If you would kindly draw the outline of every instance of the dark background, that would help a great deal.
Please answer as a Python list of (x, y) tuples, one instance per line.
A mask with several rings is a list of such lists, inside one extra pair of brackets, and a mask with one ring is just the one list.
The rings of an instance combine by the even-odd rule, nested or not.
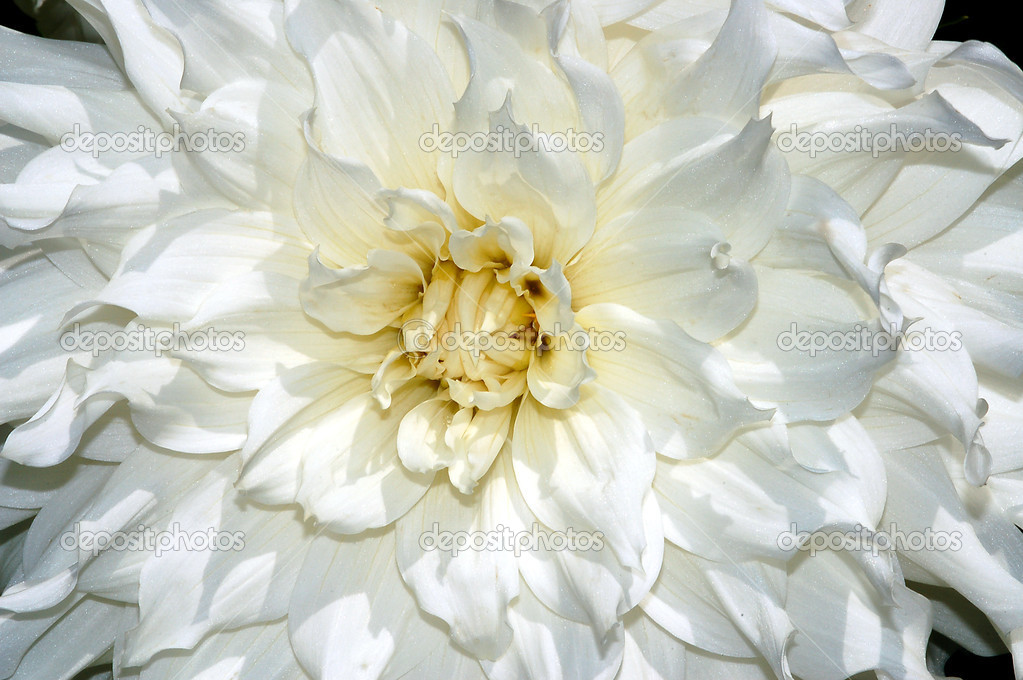
[(992, 43), (1004, 52), (1010, 59), (1018, 64), (1023, 60), (1023, 47), (1018, 30), (1014, 30), (1018, 25), (1014, 15), (1007, 15), (1002, 4), (969, 2), (961, 0), (947, 0), (943, 17), (935, 36), (936, 40), (951, 40), (956, 41), (979, 40)]
[[(993, 43), (1017, 64), (1023, 61), (1023, 42), (1019, 37), (1014, 16), (1007, 15), (999, 4), (947, 0), (944, 14), (934, 39), (955, 41), (980, 40)], [(964, 680), (1012, 680), (1014, 675), (1009, 654), (988, 659), (975, 656), (964, 651), (958, 651), (952, 656), (944, 670), (948, 675), (960, 677)], [(5, 11), (0, 11), (0, 24), (23, 32), (36, 33), (34, 22), (20, 12), (13, 4), (13, 0), (6, 0)]]
[(15, 29), (22, 32), (36, 34), (35, 26), (34, 22), (25, 15), (18, 7), (13, 4), (13, 0), (0, 0), (3, 4), (3, 8), (0, 12), (0, 25)]

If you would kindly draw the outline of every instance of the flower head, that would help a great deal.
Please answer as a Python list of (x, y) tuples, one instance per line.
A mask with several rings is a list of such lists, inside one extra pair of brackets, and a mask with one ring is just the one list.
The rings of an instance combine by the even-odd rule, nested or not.
[(1023, 331), (1019, 143), (1023, 136), (1023, 73), (990, 45), (930, 42), (937, 16), (928, 3), (733, 0), (717, 2), (470, 0), (254, 0), (247, 2), (71, 2), (103, 44), (52, 41), (4, 31), (0, 84), (0, 409), (8, 430), (1, 454), (0, 634), (12, 641), (0, 677), (65, 677), (112, 659), (114, 678), (762, 678), (933, 677), (943, 656), (932, 630), (978, 653), (1023, 652), (1018, 434)]

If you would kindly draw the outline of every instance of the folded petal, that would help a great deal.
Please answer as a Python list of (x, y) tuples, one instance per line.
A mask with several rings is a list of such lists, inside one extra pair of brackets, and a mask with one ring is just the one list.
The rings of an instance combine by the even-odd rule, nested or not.
[(548, 409), (529, 397), (523, 401), (516, 419), (512, 442), (512, 454), (516, 479), (527, 504), (541, 521), (551, 527), (571, 527), (577, 530), (601, 531), (623, 565), (640, 568), (640, 556), (645, 546), (641, 515), (642, 500), (649, 491), (653, 476), (654, 456), (652, 445), (639, 417), (622, 399), (605, 388), (590, 385), (582, 388), (580, 401), (570, 409)]

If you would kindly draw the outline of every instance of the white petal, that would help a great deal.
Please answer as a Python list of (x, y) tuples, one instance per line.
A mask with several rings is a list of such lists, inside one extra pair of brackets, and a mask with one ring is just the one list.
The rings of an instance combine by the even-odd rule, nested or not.
[(137, 358), (129, 356), (108, 360), (99, 368), (88, 371), (71, 360), (61, 387), (32, 419), (21, 425), (9, 436), (4, 449), (4, 456), (28, 464), (49, 465), (67, 458), (78, 444), (85, 430), (118, 401), (126, 398), (133, 408), (132, 421), (141, 434), (155, 444), (173, 450), (194, 453), (217, 453), (239, 448), (245, 440), (245, 422), (249, 401), (247, 396), (230, 395), (210, 387), (191, 368), (171, 358)]
[(197, 212), (163, 224), (150, 226), (136, 234), (122, 254), (118, 270), (109, 285), (90, 303), (77, 306), (72, 311), (77, 314), (92, 304), (108, 304), (128, 308), (147, 319), (162, 319), (169, 322), (186, 320), (196, 314), (202, 301), (220, 281), (256, 270), (275, 272), (301, 280), (308, 274), (307, 257), (312, 248), (304, 239), (291, 219), (268, 213), (253, 213), (210, 210)]
[(320, 420), (311, 436), (302, 467), (298, 499), (309, 515), (338, 533), (352, 534), (389, 524), (402, 515), (418, 501), (429, 487), (434, 475), (410, 472), (398, 458), (396, 443), (399, 426), (405, 415), (416, 405), (433, 396), (435, 388), (421, 381), (408, 384), (396, 393), (389, 408), (385, 411), (369, 393), (351, 399)]
[(651, 620), (639, 607), (628, 613), (624, 620), (625, 633), (624, 652), (621, 669), (616, 677), (620, 680), (667, 680), (686, 677), (686, 654), (685, 645)]
[(445, 434), (445, 440), (456, 456), (456, 464), (450, 467), (448, 473), (452, 483), (463, 493), (469, 493), (488, 470), (506, 443), (513, 418), (513, 407), (510, 405), (489, 410), (471, 409), (462, 409)]
[[(967, 473), (973, 484), (983, 484), (990, 472), (990, 461), (978, 431), (981, 426), (984, 406), (979, 398), (976, 372), (968, 354), (951, 326), (941, 317), (928, 313), (923, 320), (907, 327), (906, 346), (899, 354), (894, 366), (877, 381), (862, 410), (863, 421), (872, 432), (882, 449), (897, 449), (928, 443), (949, 433), (958, 439), (966, 457)], [(912, 304), (901, 295), (904, 278), (899, 276), (896, 295), (914, 317), (927, 307)]]
[[(812, 276), (799, 271), (756, 268), (760, 288), (759, 305), (743, 326), (717, 347), (731, 364), (737, 386), (758, 406), (775, 407), (789, 421), (804, 419), (830, 420), (851, 409), (865, 397), (873, 381), (873, 374), (892, 358), (894, 351), (876, 342), (869, 346), (856, 340), (865, 332), (875, 339), (879, 332), (878, 323), (866, 321), (872, 313), (870, 301), (862, 292), (833, 282), (823, 275)], [(837, 338), (838, 350), (807, 345), (818, 338), (830, 343), (832, 337)]]
[(812, 269), (856, 281), (871, 297), (878, 308), (883, 326), (901, 328), (903, 321), (902, 311), (891, 297), (884, 275), (885, 267), (893, 260), (905, 253), (905, 248), (892, 244), (885, 245), (867, 256), (867, 236), (854, 209), (824, 183), (804, 175), (796, 175), (793, 181), (786, 218), (781, 222), (775, 236), (765, 249), (758, 254), (757, 263), (783, 269)]
[(375, 680), (380, 677), (395, 679), (419, 664), (431, 651), (446, 645), (445, 635), (422, 614), (402, 581), (396, 563), (393, 531), (341, 539), (321, 535), (314, 538), (300, 573), (287, 617), (292, 648), (305, 670), (315, 679), (344, 678)]
[(579, 401), (581, 387), (592, 380), (596, 376), (587, 362), (587, 353), (578, 346), (579, 339), (587, 340), (585, 331), (576, 323), (571, 330), (550, 334), (550, 345), (552, 349), (545, 351), (538, 350), (537, 356), (532, 360), (527, 371), (527, 382), (531, 397), (546, 407), (558, 409), (570, 408)]
[(184, 68), (184, 61), (181, 46), (171, 33), (157, 24), (141, 2), (129, 0), (81, 0), (75, 4), (100, 35), (148, 107), (169, 123), (168, 109), (183, 110), (188, 107), (180, 87)]
[[(180, 541), (147, 560), (139, 576), (139, 624), (129, 635), (125, 646), (123, 664), (134, 666), (146, 663), (156, 653), (166, 649), (192, 649), (206, 635), (255, 623), (266, 623), (284, 616), (305, 552), (304, 527), (290, 514), (245, 506), (245, 499), (232, 488), (233, 476), (208, 475), (200, 486), (183, 498), (171, 518), (170, 531), (184, 532), (191, 544)], [(201, 535), (206, 535), (201, 544), (196, 538)], [(168, 598), (166, 593), (177, 593), (176, 597)]]
[(56, 621), (39, 638), (21, 659), (16, 671), (8, 677), (14, 680), (32, 680), (43, 677), (61, 680), (71, 680), (80, 671), (92, 665), (103, 655), (123, 629), (122, 612), (126, 607), (87, 597), (82, 599)]
[(735, 430), (750, 423), (768, 418), (771, 413), (755, 409), (734, 384), (727, 361), (710, 346), (693, 340), (672, 323), (652, 321), (622, 306), (598, 303), (581, 309), (576, 316), (579, 325), (613, 337), (620, 342), (609, 347), (592, 347), (587, 355), (599, 384), (617, 393), (639, 412), (658, 452), (673, 458), (708, 457)]
[[(0, 80), (30, 84), (62, 84), (66, 82), (75, 82), (94, 89), (126, 89), (127, 82), (110, 53), (104, 46), (78, 41), (54, 41), (8, 29), (3, 31), (5, 45), (9, 48), (10, 60), (5, 62), (0, 73)], [(45, 61), (50, 67), (40, 67)]]
[(397, 437), (397, 451), (403, 465), (412, 471), (422, 473), (435, 471), (453, 464), (454, 452), (445, 441), (445, 434), (454, 416), (459, 410), (458, 405), (449, 399), (441, 397), (422, 402), (411, 410), (402, 418)]
[(208, 94), (222, 86), (248, 77), (286, 83), (311, 97), (311, 86), (303, 64), (288, 43), (283, 30), (283, 7), (268, 0), (258, 0), (239, 7), (222, 0), (207, 2), (203, 0), (146, 0), (146, 6), (157, 23), (173, 33), (180, 43), (185, 59), (182, 87)]
[[(466, 211), (482, 222), (489, 218), (500, 220), (506, 217), (514, 217), (523, 221), (533, 233), (534, 263), (541, 267), (549, 267), (553, 261), (566, 262), (582, 247), (593, 233), (596, 210), (593, 185), (582, 163), (573, 153), (548, 151), (538, 144), (535, 149), (481, 153), (469, 151), (458, 156), (454, 161), (453, 189), (456, 198)], [(513, 116), (509, 98), (497, 112), (489, 116), (489, 123), (485, 129), (498, 136), (502, 127), (518, 136), (532, 137), (532, 133)]]
[(220, 680), (231, 677), (257, 677), (263, 680), (304, 680), (308, 678), (299, 665), (289, 640), (287, 625), (283, 621), (270, 624), (259, 624), (228, 632), (218, 632), (205, 639), (191, 653), (184, 655), (161, 655), (142, 668), (138, 676), (140, 680), (162, 680), (166, 678), (187, 677), (193, 680)]
[(713, 256), (723, 248), (731, 249), (722, 232), (702, 215), (678, 209), (640, 209), (624, 214), (603, 226), (567, 270), (577, 307), (603, 303), (617, 303), (652, 319), (670, 319), (696, 338), (707, 342), (720, 338), (740, 324), (754, 307), (757, 294), (757, 282), (752, 266), (736, 257), (729, 257), (722, 267)]
[[(952, 111), (952, 128), (962, 139), (961, 149), (954, 153), (955, 162), (951, 164), (944, 153), (913, 153), (879, 198), (863, 215), (863, 223), (874, 246), (893, 241), (911, 247), (926, 240), (966, 212), (998, 176), (1023, 156), (1018, 144), (1020, 127), (1023, 123), (1023, 105), (1000, 92), (991, 93), (959, 86), (954, 78), (947, 86), (938, 78), (928, 83), (936, 92), (921, 101), (937, 100)], [(951, 127), (936, 113), (936, 120), (930, 124), (931, 134)], [(956, 187), (956, 191), (947, 191), (950, 186)]]
[[(126, 552), (101, 551), (98, 556), (83, 545), (79, 551), (68, 550), (61, 541), (69, 531), (72, 536), (81, 531), (104, 531), (135, 530), (138, 524), (156, 527), (170, 515), (180, 497), (224, 461), (213, 457), (196, 457), (160, 452), (153, 447), (141, 446), (108, 474), (92, 478), (82, 477), (44, 507), (32, 524), (25, 545), (24, 562), (26, 574), (35, 579), (48, 577), (78, 562), (83, 568), (83, 576), (89, 565), (103, 561), (115, 561)], [(113, 573), (100, 567), (99, 573), (109, 581)]]
[(934, 617), (934, 630), (948, 638), (972, 653), (981, 656), (995, 656), (1007, 652), (1006, 647), (997, 632), (981, 611), (952, 588), (927, 585), (918, 582), (913, 584), (913, 590), (927, 598), (930, 602)]
[(452, 234), (449, 244), (452, 260), (460, 268), (474, 273), (488, 267), (512, 266), (512, 276), (531, 265), (534, 259), (532, 234), (526, 224), (520, 219), (509, 217), (498, 222), (488, 221), (483, 225), (471, 231), (457, 231)]
[(450, 130), (455, 97), (445, 72), (431, 46), (400, 23), (371, 6), (349, 0), (337, 4), (320, 0), (296, 0), (286, 3), (286, 32), (293, 46), (310, 64), (316, 89), (317, 123), (314, 134), (322, 150), (335, 156), (352, 157), (367, 164), (386, 186), (420, 188), (440, 193), (440, 184), (428, 154), (420, 148), (419, 139), (435, 124)]
[[(63, 273), (40, 252), (26, 251), (0, 262), (0, 316), (3, 320), (0, 330), (0, 362), (3, 366), (0, 376), (0, 422), (7, 422), (31, 416), (59, 386), (65, 365), (72, 354), (62, 350), (59, 340), (61, 318), (68, 308), (94, 294), (96, 290), (93, 286), (84, 287)], [(39, 294), (45, 294), (48, 301), (45, 305), (39, 304)]]
[(304, 314), (299, 301), (299, 281), (289, 277), (263, 272), (254, 272), (218, 284), (203, 302), (196, 316), (179, 326), (192, 340), (172, 349), (171, 355), (185, 360), (211, 384), (220, 389), (232, 391), (247, 391), (261, 388), (285, 370), (315, 361), (328, 361), (343, 356), (346, 366), (363, 373), (375, 371), (386, 354), (395, 344), (393, 334), (387, 331), (371, 336), (331, 333), (312, 321)]
[[(238, 204), (252, 207), (263, 206), (283, 212), (291, 210), (294, 182), (303, 158), (303, 140), (299, 117), (309, 104), (290, 87), (275, 85), (262, 81), (246, 79), (233, 82), (217, 90), (204, 100), (202, 107), (195, 114), (177, 116), (184, 133), (213, 140), (207, 149), (191, 155), (198, 168), (212, 179), (215, 186)], [(206, 134), (210, 130), (215, 131), (215, 136)]]
[(523, 584), (518, 599), (510, 610), (509, 617), (514, 633), (513, 642), (506, 654), (495, 662), (484, 662), (483, 666), (490, 680), (609, 680), (615, 676), (621, 663), (623, 650), (623, 637), (619, 629), (602, 641), (598, 641), (589, 627), (559, 617), (543, 606)]
[(738, 563), (732, 560), (716, 563), (696, 559), (698, 567), (706, 576), (728, 616), (734, 624), (755, 646), (779, 678), (792, 678), (787, 656), (795, 630), (784, 608), (786, 593), (786, 569), (768, 563), (758, 562)]
[(759, 95), (777, 53), (777, 47), (768, 23), (768, 15), (761, 0), (737, 0), (732, 3), (727, 17), (712, 45), (692, 66), (671, 80), (666, 97), (666, 113), (672, 117), (690, 115), (716, 117), (737, 127), (756, 116), (759, 103)]
[[(852, 557), (844, 553), (827, 551), (803, 559), (790, 578), (786, 608), (797, 630), (790, 654), (792, 670), (799, 678), (810, 674), (823, 680), (839, 680), (869, 669), (877, 669), (893, 677), (932, 677), (926, 668), (924, 654), (930, 627), (929, 607), (924, 599), (899, 582), (894, 591), (895, 603), (887, 603), (866, 581)], [(821, 611), (837, 611), (839, 616), (821, 617)]]
[(1017, 443), (1023, 440), (1023, 395), (1013, 380), (985, 375), (981, 379), (979, 387), (979, 396), (989, 405), (982, 431), (985, 445), (992, 454), (992, 473), (995, 474), (1023, 468), (1023, 453)]
[[(452, 639), (477, 657), (495, 660), (504, 652), (511, 640), (511, 630), (507, 621), (507, 609), (511, 600), (519, 594), (519, 577), (515, 559), (511, 553), (490, 548), (491, 536), (501, 534), (503, 527), (498, 525), (500, 505), (505, 492), (493, 486), (504, 482), (490, 477), (468, 502), (445, 480), (436, 483), (417, 505), (396, 524), (397, 560), (403, 578), (415, 594), (419, 605), (427, 612), (442, 619), (449, 625)], [(481, 551), (472, 547), (457, 553), (438, 548), (436, 534), (449, 532), (459, 536), (481, 532), (489, 545)], [(434, 544), (430, 549), (426, 537), (433, 532)]]
[(707, 651), (732, 657), (752, 658), (758, 655), (755, 649), (729, 618), (726, 609), (691, 555), (666, 543), (660, 576), (641, 606), (644, 612), (673, 636)]
[(687, 645), (686, 654), (686, 680), (776, 680), (777, 676), (774, 671), (766, 662), (760, 659), (739, 659), (711, 654)]
[(752, 120), (735, 136), (723, 134), (720, 123), (706, 119), (681, 118), (664, 123), (627, 143), (617, 171), (602, 188), (599, 198), (598, 224), (604, 225), (620, 214), (645, 208), (663, 207), (701, 213), (716, 226), (739, 258), (748, 259), (761, 250), (770, 238), (775, 225), (783, 214), (790, 181), (784, 158), (771, 144), (771, 119)]
[(608, 547), (603, 536), (591, 534), (585, 537), (580, 533), (569, 544), (569, 550), (554, 549), (556, 533), (542, 526), (528, 510), (518, 506), (522, 503), (521, 498), (514, 497), (517, 515), (527, 520), (517, 529), (520, 548), (526, 542), (522, 534), (550, 536), (551, 550), (542, 538), (531, 539), (529, 545), (538, 549), (523, 550), (519, 557), (519, 568), (525, 581), (538, 599), (557, 614), (589, 626), (599, 640), (616, 629), (622, 616), (642, 601), (656, 581), (661, 568), (664, 546), (661, 514), (655, 496), (651, 494), (644, 499), (642, 513), (644, 538), (646, 542), (641, 569), (625, 568)]
[(960, 497), (969, 487), (960, 475), (954, 485), (948, 469), (953, 457), (947, 440), (940, 443), (896, 451), (886, 457), (889, 491), (883, 523), (889, 523), (904, 535), (930, 535), (935, 537), (920, 549), (901, 549), (900, 558), (923, 569), (925, 574), (956, 589), (982, 611), (1003, 636), (1023, 625), (1023, 555), (1015, 540), (1017, 529), (1004, 517), (983, 512), (985, 489), (979, 489), (967, 500)]
[(651, 442), (637, 414), (608, 389), (590, 385), (582, 388), (580, 401), (572, 408), (561, 410), (548, 409), (529, 397), (523, 401), (516, 419), (512, 447), (515, 475), (523, 495), (531, 509), (544, 524), (557, 529), (571, 527), (578, 531), (602, 531), (623, 566), (640, 567), (640, 556), (645, 546), (641, 514), (642, 500), (649, 491), (653, 477), (654, 455)]
[(848, 7), (849, 18), (855, 22), (854, 30), (876, 37), (892, 46), (909, 50), (924, 50), (931, 39), (942, 15), (944, 3), (938, 0), (913, 0), (909, 4), (900, 3), (890, 0), (871, 1), (857, 0)]
[[(782, 428), (760, 430), (738, 437), (713, 459), (681, 463), (660, 459), (654, 486), (664, 514), (666, 537), (687, 551), (716, 560), (788, 560), (795, 557), (796, 537), (785, 539), (790, 533), (810, 532), (833, 526), (851, 530), (855, 526), (873, 527), (879, 522), (884, 488), (884, 472), (878, 454), (862, 429), (851, 419), (822, 432), (817, 424), (791, 428), (791, 439)], [(809, 471), (795, 457), (820, 456), (826, 452), (830, 459), (828, 468)], [(874, 493), (869, 506), (859, 494)], [(811, 462), (822, 466), (824, 458)]]
[(589, 169), (594, 184), (601, 182), (613, 173), (620, 159), (624, 142), (625, 124), (625, 111), (620, 94), (606, 71), (582, 59), (569, 55), (557, 55), (557, 63), (568, 80), (575, 94), (586, 131), (594, 135), (600, 134), (601, 151), (584, 153), (583, 158)]
[(413, 259), (403, 253), (386, 250), (374, 250), (369, 252), (368, 265), (333, 269), (326, 266), (315, 251), (309, 258), (309, 278), (302, 282), (301, 295), (303, 307), (309, 315), (327, 325), (331, 330), (367, 335), (377, 332), (396, 320), (405, 311), (417, 302), (426, 285), (422, 269)]
[(343, 266), (365, 264), (368, 252), (375, 248), (387, 247), (386, 231), (383, 227), (386, 211), (384, 204), (379, 200), (380, 182), (367, 165), (355, 159), (338, 157), (322, 152), (311, 138), (311, 128), (316, 119), (315, 112), (311, 112), (304, 127), (308, 152), (294, 184), (294, 204), (295, 216), (309, 240), (319, 248), (329, 260)]
[(310, 438), (318, 426), (318, 421), (354, 397), (369, 393), (369, 380), (333, 364), (312, 363), (289, 370), (267, 385), (255, 397), (250, 408), (248, 437), (241, 452), (243, 467), (237, 485), (257, 501), (270, 504), (285, 504), (294, 502), (298, 491), (302, 462), (308, 448)]
[[(1001, 177), (962, 218), (939, 236), (911, 250), (906, 259), (925, 268), (929, 272), (914, 269), (906, 283), (910, 291), (924, 288), (927, 302), (944, 315), (963, 333), (963, 339), (975, 363), (989, 370), (1011, 376), (1023, 375), (1023, 362), (1017, 350), (1022, 341), (1023, 309), (1019, 303), (1023, 290), (1023, 263), (1020, 259), (1021, 247), (1018, 243), (1023, 236), (1020, 226), (1022, 187), (1020, 177), (1022, 167), (1018, 166)], [(928, 272), (940, 275), (941, 285), (923, 286), (935, 279)]]

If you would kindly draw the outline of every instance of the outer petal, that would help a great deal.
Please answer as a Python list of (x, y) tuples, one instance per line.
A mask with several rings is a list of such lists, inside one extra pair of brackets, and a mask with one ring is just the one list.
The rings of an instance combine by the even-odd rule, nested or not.
[(605, 388), (584, 385), (580, 400), (573, 408), (562, 410), (549, 409), (526, 397), (520, 407), (512, 439), (512, 452), (516, 479), (529, 506), (539, 519), (549, 526), (603, 532), (618, 558), (626, 566), (638, 568), (645, 541), (641, 517), (642, 500), (649, 491), (653, 475), (654, 456), (651, 443), (637, 414), (618, 397)]
[(878, 2), (866, 2), (859, 0), (848, 6), (849, 18), (856, 23), (853, 29), (875, 37), (895, 47), (911, 50), (923, 50), (931, 39), (941, 17), (944, 3), (937, 0), (914, 0), (910, 5), (900, 4), (890, 0), (882, 0)]
[(95, 298), (72, 309), (69, 317), (97, 304), (115, 305), (131, 309), (144, 319), (155, 319), (170, 322), (187, 320), (196, 314), (204, 298), (224, 279), (257, 270), (280, 273), (296, 279), (303, 279), (309, 271), (305, 260), (312, 249), (289, 217), (267, 213), (229, 212), (221, 210), (200, 211), (162, 224), (149, 226), (136, 234), (122, 253), (120, 263), (110, 282)]
[[(436, 483), (418, 504), (397, 523), (398, 565), (405, 581), (413, 591), (420, 606), (429, 613), (441, 618), (450, 626), (452, 639), (479, 658), (496, 659), (504, 652), (511, 640), (511, 630), (507, 621), (509, 602), (519, 594), (519, 576), (512, 553), (492, 547), (492, 536), (503, 533), (503, 525), (498, 525), (507, 492), (501, 488), (504, 481), (490, 476), (470, 499), (463, 498), (446, 479)], [(455, 538), (485, 531), (487, 546), (481, 550), (470, 547), (460, 552), (447, 550), (437, 545), (437, 532), (454, 534)], [(430, 547), (427, 536), (432, 537), (434, 545)]]
[[(130, 633), (124, 651), (123, 664), (134, 666), (147, 662), (155, 653), (167, 649), (191, 649), (206, 636), (256, 623), (267, 623), (284, 616), (307, 546), (303, 526), (289, 513), (247, 507), (244, 498), (231, 487), (236, 468), (232, 463), (225, 474), (208, 475), (200, 486), (181, 499), (170, 523), (171, 530), (185, 532), (192, 544), (181, 542), (146, 561), (139, 575), (139, 626)], [(199, 535), (206, 536), (206, 547), (200, 551), (191, 547)], [(167, 593), (177, 593), (169, 599)]]
[(510, 620), (514, 633), (513, 642), (507, 653), (495, 662), (484, 662), (484, 668), (490, 680), (609, 680), (615, 677), (622, 660), (623, 644), (620, 629), (603, 641), (596, 640), (589, 626), (562, 619), (541, 604), (523, 583), (519, 597), (510, 612)]
[(158, 25), (140, 0), (72, 0), (71, 5), (80, 12), (99, 34), (148, 107), (166, 123), (170, 123), (169, 109), (178, 110), (188, 109), (188, 99), (181, 89), (181, 81), (184, 69), (183, 53), (179, 42), (170, 32)]
[[(549, 152), (539, 145), (523, 152), (507, 150), (493, 153), (476, 153), (471, 151), (460, 155), (454, 160), (453, 188), (455, 196), (466, 211), (482, 222), (489, 218), (496, 220), (512, 216), (523, 220), (533, 233), (534, 263), (541, 267), (549, 267), (553, 261), (566, 262), (584, 245), (593, 232), (596, 210), (593, 185), (582, 162), (570, 152)], [(528, 139), (533, 134), (513, 118), (510, 98), (489, 120), (488, 130), (498, 135), (500, 126)]]
[[(798, 676), (810, 674), (823, 680), (839, 680), (869, 669), (877, 669), (893, 677), (930, 677), (924, 658), (931, 621), (929, 607), (924, 599), (899, 582), (894, 589), (894, 603), (887, 603), (865, 580), (854, 560), (848, 555), (828, 551), (802, 560), (790, 577), (786, 608), (797, 630), (790, 654), (792, 671)], [(821, 611), (841, 611), (841, 616), (821, 617)]]
[(605, 225), (620, 214), (645, 208), (680, 208), (702, 214), (718, 227), (737, 257), (749, 259), (764, 247), (783, 213), (789, 189), (789, 175), (780, 153), (770, 147), (771, 123), (769, 119), (751, 121), (735, 136), (724, 134), (719, 123), (706, 119), (681, 118), (664, 123), (627, 143), (617, 171), (601, 189), (599, 197), (598, 224)]
[(429, 398), (436, 389), (420, 380), (407, 385), (394, 395), (394, 400), (385, 411), (369, 393), (351, 399), (327, 417), (320, 419), (303, 462), (298, 499), (309, 515), (338, 533), (355, 534), (370, 528), (385, 526), (404, 514), (425, 494), (434, 475), (410, 472), (398, 458), (396, 440), (401, 420), (415, 405)]
[(825, 429), (816, 424), (759, 430), (738, 437), (713, 459), (688, 463), (660, 460), (654, 486), (664, 515), (666, 537), (689, 552), (715, 560), (790, 560), (798, 538), (790, 535), (833, 527), (850, 530), (857, 525), (874, 529), (880, 519), (884, 498), (884, 470), (879, 455), (863, 429), (851, 418)]
[(319, 146), (329, 154), (355, 158), (369, 165), (385, 185), (392, 187), (404, 186), (442, 192), (436, 173), (418, 140), (437, 123), (444, 130), (451, 129), (454, 95), (444, 69), (430, 46), (406, 27), (369, 4), (352, 0), (335, 3), (319, 0), (296, 0), (286, 3), (286, 32), (293, 46), (310, 64), (316, 89), (317, 125), (314, 134)]
[(613, 346), (591, 346), (587, 359), (597, 375), (597, 383), (617, 393), (639, 412), (658, 452), (672, 458), (688, 458), (710, 456), (737, 428), (768, 417), (771, 413), (755, 409), (734, 384), (727, 361), (710, 346), (695, 341), (670, 322), (654, 322), (619, 305), (599, 304), (581, 308), (576, 317), (580, 325), (594, 330), (599, 339), (605, 334), (618, 340)]
[(377, 332), (398, 319), (404, 312), (417, 302), (426, 285), (422, 270), (414, 260), (405, 254), (387, 250), (374, 250), (369, 253), (368, 265), (334, 269), (326, 267), (315, 251), (309, 258), (310, 276), (302, 283), (301, 296), (303, 307), (308, 314), (335, 331), (369, 335)]
[[(622, 616), (644, 598), (658, 577), (664, 548), (661, 513), (653, 494), (646, 495), (642, 509), (643, 530), (646, 546), (641, 557), (641, 570), (624, 566), (609, 547), (602, 532), (584, 534), (570, 527), (555, 530), (540, 523), (527, 506), (514, 482), (511, 461), (504, 457), (504, 466), (495, 466), (495, 473), (510, 481), (509, 505), (505, 513), (514, 527), (520, 574), (540, 601), (559, 616), (589, 625), (598, 639), (603, 639), (616, 629)], [(558, 531), (565, 536), (563, 549), (557, 542)]]
[(655, 623), (639, 607), (628, 613), (624, 619), (625, 637), (622, 665), (617, 676), (618, 680), (667, 680), (686, 677), (686, 651), (684, 643), (677, 639)]
[[(0, 316), (3, 320), (0, 334), (0, 421), (7, 422), (31, 416), (57, 388), (70, 353), (62, 350), (59, 340), (61, 318), (68, 308), (95, 294), (97, 288), (92, 281), (76, 281), (65, 274), (39, 251), (26, 250), (0, 262)], [(38, 305), (38, 295), (46, 294), (49, 305)]]
[(316, 431), (320, 420), (353, 398), (369, 393), (369, 379), (333, 364), (311, 363), (283, 372), (279, 377), (265, 386), (254, 398), (250, 407), (248, 437), (240, 453), (243, 465), (237, 485), (257, 501), (272, 504), (287, 504), (296, 501), (303, 460), (309, 450), (310, 439)]
[[(830, 420), (851, 409), (865, 397), (873, 381), (875, 372), (893, 357), (894, 351), (879, 343), (859, 343), (847, 348), (847, 338), (855, 339), (864, 333), (877, 338), (878, 324), (869, 324), (864, 318), (869, 312), (870, 305), (861, 292), (819, 276), (794, 271), (757, 268), (761, 302), (745, 325), (717, 346), (732, 366), (737, 386), (757, 405), (776, 408), (788, 420)], [(816, 337), (828, 342), (832, 336), (839, 339), (839, 349), (819, 349), (808, 345)]]
[(361, 536), (337, 540), (324, 536), (315, 538), (301, 570), (288, 615), (291, 644), (304, 669), (314, 678), (397, 679), (424, 663), (430, 653), (449, 646), (443, 632), (420, 612), (411, 594), (402, 582), (395, 561), (394, 534), (390, 532), (374, 532)]
[(698, 340), (709, 342), (722, 337), (742, 323), (756, 304), (757, 282), (753, 268), (747, 263), (728, 254), (731, 248), (721, 230), (702, 215), (679, 208), (647, 208), (624, 214), (602, 226), (576, 259), (567, 267), (576, 306), (616, 303), (653, 319), (670, 319)]
[(959, 330), (974, 362), (985, 369), (1015, 377), (1023, 376), (1023, 357), (1017, 349), (1023, 344), (1023, 263), (1021, 259), (1023, 232), (1020, 225), (1023, 220), (1023, 165), (1018, 164), (994, 184), (966, 215), (937, 237), (911, 250), (906, 259), (927, 269), (906, 268), (900, 279), (907, 293), (934, 308), (944, 316)]
[(289, 641), (286, 622), (281, 621), (270, 624), (259, 624), (228, 632), (219, 631), (201, 642), (189, 655), (165, 655), (155, 659), (142, 668), (138, 676), (140, 680), (161, 680), (165, 678), (186, 677), (196, 680), (218, 680), (225, 677), (257, 677), (263, 680), (305, 680), (309, 677), (299, 666)]

